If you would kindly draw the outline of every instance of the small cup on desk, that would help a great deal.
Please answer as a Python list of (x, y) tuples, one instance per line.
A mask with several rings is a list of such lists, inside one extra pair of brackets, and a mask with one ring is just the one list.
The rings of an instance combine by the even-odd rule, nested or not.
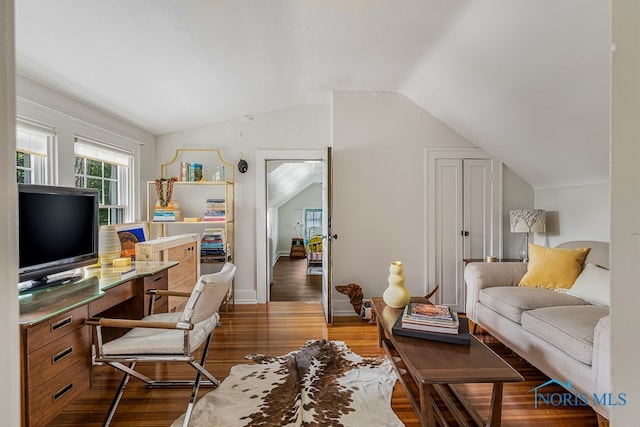
[(488, 263), (493, 262), (497, 262), (497, 257), (491, 256), (487, 256), (486, 258), (486, 262)]

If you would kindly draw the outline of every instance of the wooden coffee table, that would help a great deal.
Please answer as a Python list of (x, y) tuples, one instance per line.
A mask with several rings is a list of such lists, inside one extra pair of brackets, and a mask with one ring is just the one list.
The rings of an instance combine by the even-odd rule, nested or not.
[[(422, 426), (444, 425), (448, 425), (444, 414), (436, 403), (436, 399), (444, 403), (451, 416), (459, 425), (500, 426), (501, 420), (503, 382), (523, 381), (523, 377), (501, 358), (476, 338), (472, 336), (470, 346), (459, 345), (393, 335), (392, 328), (402, 310), (387, 306), (381, 297), (371, 299), (377, 322), (379, 346), (383, 347), (412, 406), (420, 418)], [(489, 419), (485, 422), (474, 409), (455, 385), (466, 383), (492, 383), (493, 387)], [(410, 379), (403, 375), (402, 364), (410, 374)], [(423, 298), (412, 298), (412, 302), (428, 302)]]

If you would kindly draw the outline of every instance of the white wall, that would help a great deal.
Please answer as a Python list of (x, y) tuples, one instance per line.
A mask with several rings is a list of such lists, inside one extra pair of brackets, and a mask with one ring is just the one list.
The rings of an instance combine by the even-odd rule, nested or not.
[(571, 240), (585, 240), (610, 241), (610, 231), (611, 219), (609, 183), (588, 185), (540, 189), (535, 190), (535, 209), (546, 209), (547, 223), (547, 235), (548, 241), (544, 242), (544, 235), (536, 235), (534, 241), (539, 244), (548, 244), (548, 246), (553, 247), (560, 243)]
[(637, 118), (640, 107), (640, 87), (638, 83), (640, 74), (640, 39), (637, 33), (637, 23), (640, 16), (640, 1), (613, 0), (613, 41), (616, 47), (612, 65), (612, 127), (611, 150), (611, 223), (612, 337), (612, 377), (614, 394), (622, 392), (627, 393), (628, 405), (612, 408), (611, 426), (637, 426), (640, 412), (640, 372), (637, 352), (633, 346), (638, 338), (636, 326), (640, 291), (638, 284), (640, 276), (640, 184), (640, 123)]
[(245, 174), (240, 174), (236, 168), (235, 203), (235, 234), (236, 244), (234, 261), (238, 267), (236, 278), (236, 303), (255, 303), (257, 299), (256, 278), (256, 199), (255, 154), (256, 150), (301, 149), (323, 149), (330, 145), (330, 108), (326, 105), (306, 105), (264, 114), (255, 115), (251, 121), (245, 118), (213, 124), (195, 129), (159, 136), (157, 140), (158, 174), (160, 163), (165, 162), (172, 158), (176, 148), (219, 148), (226, 161), (237, 164), (241, 154), (250, 166)]
[(0, 188), (0, 198), (4, 205), (0, 212), (0, 254), (0, 295), (0, 340), (3, 348), (0, 352), (0, 372), (2, 372), (2, 384), (0, 388), (0, 414), (2, 414), (2, 424), (8, 426), (19, 426), (20, 422), (19, 339), (18, 317), (19, 313), (18, 298), (17, 283), (17, 218), (17, 189), (15, 169), (15, 71), (14, 48), (14, 0), (0, 0), (0, 167), (3, 184)]
[(279, 222), (278, 231), (278, 250), (281, 255), (288, 255), (291, 247), (291, 241), (293, 237), (307, 237), (305, 236), (299, 236), (296, 232), (295, 227), (297, 223), (304, 224), (304, 208), (322, 208), (322, 188), (321, 184), (312, 184), (299, 193), (287, 202), (280, 206), (278, 210), (278, 216)]
[[(334, 92), (333, 101), (334, 192), (334, 232), (340, 236), (333, 243), (334, 285), (355, 282), (363, 287), (365, 297), (380, 296), (386, 288), (389, 264), (394, 260), (403, 260), (407, 287), (413, 295), (425, 295), (427, 273), (425, 201), (426, 197), (424, 154), (424, 148), (470, 148), (472, 144), (427, 112), (400, 94), (364, 92)], [(346, 297), (333, 291), (335, 315), (353, 313)]]

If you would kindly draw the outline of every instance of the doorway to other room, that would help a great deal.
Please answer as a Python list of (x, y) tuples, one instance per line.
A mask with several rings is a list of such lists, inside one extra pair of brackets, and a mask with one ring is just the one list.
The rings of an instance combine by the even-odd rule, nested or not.
[(267, 176), (267, 235), (269, 274), (269, 301), (320, 301), (322, 296), (322, 162), (309, 160), (267, 160), (266, 168)]

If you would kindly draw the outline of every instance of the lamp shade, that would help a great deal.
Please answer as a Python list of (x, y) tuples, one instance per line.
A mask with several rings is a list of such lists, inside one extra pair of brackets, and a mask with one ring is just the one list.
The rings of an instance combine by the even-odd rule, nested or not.
[(545, 210), (539, 209), (522, 209), (520, 210), (514, 210), (510, 211), (510, 231), (516, 233), (544, 233), (546, 230)]

